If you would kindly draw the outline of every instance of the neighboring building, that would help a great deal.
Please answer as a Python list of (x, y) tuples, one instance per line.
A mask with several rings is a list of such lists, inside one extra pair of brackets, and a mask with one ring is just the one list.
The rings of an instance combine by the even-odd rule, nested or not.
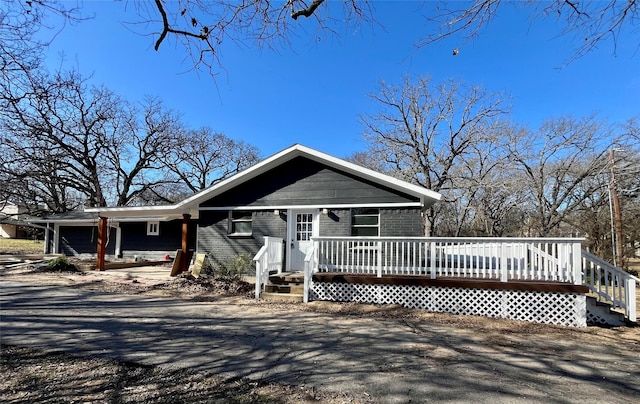
[(33, 218), (27, 214), (28, 210), (26, 207), (17, 205), (12, 202), (0, 202), (0, 238), (27, 238), (33, 236), (34, 232), (33, 229), (38, 227), (30, 223)]

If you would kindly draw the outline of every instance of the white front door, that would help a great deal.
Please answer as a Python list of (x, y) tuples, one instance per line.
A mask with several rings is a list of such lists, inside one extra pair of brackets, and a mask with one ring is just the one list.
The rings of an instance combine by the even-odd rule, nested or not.
[(287, 237), (288, 241), (287, 246), (288, 253), (287, 266), (287, 271), (302, 271), (304, 268), (304, 259), (309, 248), (312, 244), (311, 238), (318, 236), (318, 209), (308, 210), (300, 210), (294, 209), (289, 212), (288, 219), (288, 233)]

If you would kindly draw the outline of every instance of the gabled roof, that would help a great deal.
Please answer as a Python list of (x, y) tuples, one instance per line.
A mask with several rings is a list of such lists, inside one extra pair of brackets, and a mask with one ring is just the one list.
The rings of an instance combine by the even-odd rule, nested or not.
[(419, 198), (423, 207), (428, 207), (442, 198), (439, 193), (427, 189), (360, 166), (356, 164), (337, 158), (299, 144), (296, 144), (227, 179), (216, 184), (176, 204), (163, 206), (117, 207), (86, 208), (85, 212), (97, 212), (106, 217), (121, 217), (134, 216), (138, 217), (150, 215), (157, 216), (167, 216), (185, 213), (189, 213), (193, 210), (197, 210), (198, 205), (270, 170), (284, 163), (301, 156), (353, 175), (385, 186)]

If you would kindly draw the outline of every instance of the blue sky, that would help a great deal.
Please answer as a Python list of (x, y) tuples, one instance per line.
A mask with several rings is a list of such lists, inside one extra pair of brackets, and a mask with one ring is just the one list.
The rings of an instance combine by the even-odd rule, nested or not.
[[(378, 80), (399, 83), (405, 74), (431, 76), (436, 83), (453, 78), (471, 85), (483, 85), (487, 90), (508, 92), (512, 98), (512, 121), (535, 128), (545, 119), (569, 114), (579, 117), (596, 113), (602, 119), (614, 124), (640, 114), (640, 52), (632, 40), (620, 39), (615, 56), (611, 42), (601, 44), (599, 49), (565, 66), (573, 49), (568, 37), (558, 37), (559, 30), (552, 20), (531, 23), (526, 11), (507, 7), (474, 41), (467, 43), (461, 38), (452, 38), (424, 49), (416, 49), (413, 44), (428, 30), (424, 18), (435, 3), (374, 1), (375, 16), (384, 29), (366, 25), (338, 32), (339, 36), (317, 38), (311, 25), (295, 39), (291, 49), (261, 50), (247, 43), (242, 47), (229, 42), (221, 48), (224, 71), (213, 80), (207, 73), (190, 71), (189, 59), (183, 49), (166, 41), (157, 53), (153, 48), (154, 38), (133, 33), (123, 22), (137, 19), (130, 5), (108, 1), (84, 1), (84, 11), (96, 14), (93, 20), (65, 28), (51, 47), (48, 60), (50, 69), (59, 66), (61, 53), (65, 53), (65, 64), (74, 66), (84, 74), (93, 74), (92, 84), (102, 84), (130, 101), (140, 101), (147, 95), (159, 96), (167, 106), (182, 113), (185, 122), (192, 127), (208, 126), (233, 138), (256, 146), (264, 158), (297, 142), (342, 158), (365, 149), (359, 116), (379, 109), (367, 96), (376, 91)], [(461, 49), (457, 56), (451, 55), (454, 48)], [(341, 5), (329, 2), (330, 7), (338, 9)]]

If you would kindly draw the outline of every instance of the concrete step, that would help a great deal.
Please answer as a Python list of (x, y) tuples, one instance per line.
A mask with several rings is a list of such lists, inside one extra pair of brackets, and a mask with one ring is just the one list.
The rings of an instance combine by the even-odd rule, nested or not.
[(286, 301), (293, 302), (302, 302), (304, 297), (303, 294), (291, 293), (283, 293), (263, 292), (260, 297), (266, 300)]

